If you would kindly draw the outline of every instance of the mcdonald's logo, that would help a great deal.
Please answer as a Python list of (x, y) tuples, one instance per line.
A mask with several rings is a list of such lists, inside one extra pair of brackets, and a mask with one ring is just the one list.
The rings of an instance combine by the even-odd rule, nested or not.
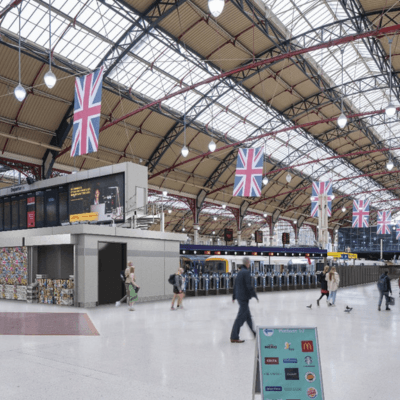
[(314, 350), (313, 346), (313, 342), (311, 341), (301, 341), (302, 352), (313, 352)]

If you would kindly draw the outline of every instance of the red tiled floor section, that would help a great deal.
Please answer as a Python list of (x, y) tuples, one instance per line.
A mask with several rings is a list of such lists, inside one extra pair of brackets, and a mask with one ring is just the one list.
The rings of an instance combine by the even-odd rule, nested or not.
[(0, 312), (0, 335), (71, 335), (94, 336), (100, 335), (86, 313), (26, 313)]

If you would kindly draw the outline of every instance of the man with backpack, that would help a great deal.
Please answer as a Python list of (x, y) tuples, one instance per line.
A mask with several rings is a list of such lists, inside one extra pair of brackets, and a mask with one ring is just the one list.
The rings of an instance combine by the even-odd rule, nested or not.
[(178, 297), (177, 306), (178, 309), (183, 309), (182, 303), (184, 295), (183, 290), (183, 279), (182, 275), (184, 271), (182, 267), (180, 267), (177, 272), (178, 273), (172, 274), (171, 274), (168, 280), (169, 283), (173, 285), (173, 297), (171, 307), (171, 311), (175, 310), (174, 304), (177, 297)]
[(386, 303), (386, 310), (390, 311), (389, 304), (389, 291), (391, 295), (392, 293), (391, 284), (390, 279), (388, 275), (388, 271), (386, 270), (380, 277), (377, 284), (380, 295), (378, 303), (378, 311), (381, 311), (381, 306), (383, 298), (383, 295), (385, 295)]

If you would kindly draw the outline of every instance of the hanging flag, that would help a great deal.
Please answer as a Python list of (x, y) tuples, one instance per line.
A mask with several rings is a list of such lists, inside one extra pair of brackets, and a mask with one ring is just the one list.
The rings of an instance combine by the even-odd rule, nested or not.
[(103, 71), (103, 67), (91, 74), (81, 77), (77, 77), (75, 81), (74, 117), (71, 151), (71, 157), (87, 154), (98, 150), (98, 145), (100, 121), (101, 104)]
[(400, 224), (396, 224), (396, 239), (399, 240), (400, 240)]
[(332, 180), (323, 182), (313, 182), (312, 185), (311, 209), (311, 217), (318, 218), (318, 200), (320, 195), (326, 194), (327, 196), (328, 209), (327, 212), (329, 218), (331, 215), (333, 195)]
[(261, 197), (261, 191), (263, 168), (263, 155), (264, 157), (263, 146), (258, 148), (239, 149), (238, 153), (234, 185), (233, 192), (233, 196), (250, 197)]
[(360, 228), (369, 227), (369, 200), (354, 200), (353, 203), (353, 220), (352, 227), (355, 228)]
[(377, 234), (390, 234), (391, 211), (378, 211), (377, 222)]

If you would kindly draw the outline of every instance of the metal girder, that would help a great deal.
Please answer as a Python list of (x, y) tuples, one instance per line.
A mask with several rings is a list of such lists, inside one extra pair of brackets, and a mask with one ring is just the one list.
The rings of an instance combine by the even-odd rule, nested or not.
[[(108, 76), (118, 64), (148, 33), (164, 19), (171, 14), (174, 9), (187, 0), (173, 0), (169, 1), (163, 0), (156, 0), (141, 16), (139, 13), (139, 19), (133, 22), (128, 29), (124, 32), (99, 63), (95, 69), (103, 65), (105, 66), (104, 79)], [(71, 117), (73, 114), (73, 105), (71, 105), (62, 120), (56, 132), (56, 136), (52, 140), (50, 144), (61, 147), (64, 143), (73, 125), (73, 121)], [(43, 158), (43, 178), (47, 179), (51, 174), (52, 168), (55, 162), (58, 152), (47, 150)], [(150, 14), (153, 19), (150, 24), (145, 23), (144, 17)], [(108, 7), (110, 6), (103, 0), (98, 0)], [(160, 8), (162, 5), (162, 11)]]
[(16, 7), (24, 0), (16, 0), (11, 2), (0, 11), (0, 20), (12, 9), (15, 7)]

